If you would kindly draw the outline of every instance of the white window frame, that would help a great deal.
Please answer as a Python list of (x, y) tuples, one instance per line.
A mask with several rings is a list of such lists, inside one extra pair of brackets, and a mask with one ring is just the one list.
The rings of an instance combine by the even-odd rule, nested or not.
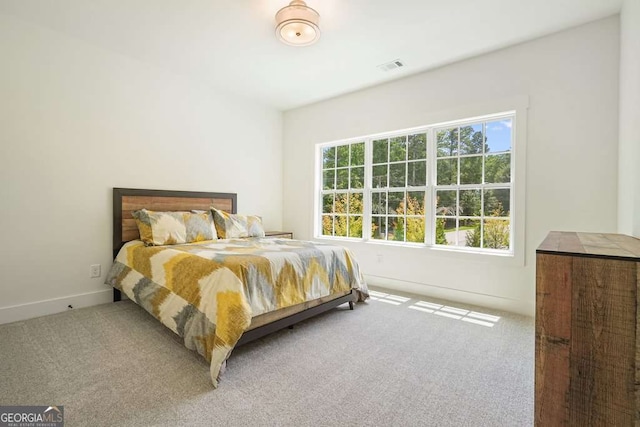
[[(434, 230), (437, 219), (442, 218), (455, 218), (458, 229), (460, 219), (479, 219), (482, 225), (486, 218), (497, 219), (508, 219), (510, 224), (509, 243), (509, 250), (467, 247), (463, 246), (437, 245), (435, 241), (435, 230), (431, 235), (431, 245), (440, 248), (447, 248), (472, 252), (503, 254), (513, 255), (514, 251), (514, 240), (513, 223), (515, 219), (514, 204), (514, 179), (516, 166), (513, 152), (515, 148), (516, 122), (516, 111), (512, 111), (501, 114), (494, 114), (478, 118), (461, 120), (436, 126), (430, 127), (431, 146), (432, 150), (428, 155), (434, 159), (429, 178), (429, 186), (431, 190), (431, 207), (436, 208), (437, 191), (457, 190), (456, 205), (459, 209), (460, 203), (460, 191), (480, 189), (481, 199), (480, 216), (468, 216), (457, 214), (453, 216), (438, 215), (435, 211), (432, 215), (433, 222), (432, 226)], [(512, 119), (510, 159), (510, 181), (506, 183), (461, 184), (437, 185), (436, 181), (437, 161), (443, 157), (437, 157), (437, 145), (436, 136), (438, 131), (453, 127), (462, 127), (481, 123), (483, 127), (483, 135), (486, 135), (486, 122), (503, 120)], [(484, 200), (484, 192), (488, 189), (510, 189), (510, 217), (485, 217)], [(457, 170), (457, 177), (460, 178), (460, 159), (468, 157), (481, 157), (483, 161), (482, 171), (484, 178), (485, 166), (484, 160), (487, 155), (483, 144), (482, 154), (459, 154), (453, 157), (458, 159)], [(484, 226), (481, 226), (481, 242), (484, 238)]]
[[(323, 144), (319, 149), (319, 154), (315, 154), (320, 163), (317, 174), (319, 174), (319, 185), (313, 190), (317, 192), (319, 188), (319, 196), (320, 200), (318, 216), (320, 223), (320, 229), (322, 229), (322, 219), (323, 197), (328, 194), (334, 194), (334, 205), (338, 195), (343, 194), (347, 195), (347, 212), (343, 214), (331, 213), (335, 216), (345, 216), (347, 232), (350, 230), (350, 216), (358, 216), (362, 218), (364, 229), (364, 224), (366, 209), (365, 203), (366, 197), (364, 193), (367, 187), (367, 145), (364, 139), (355, 139), (332, 144)], [(335, 163), (333, 168), (334, 172), (334, 188), (331, 190), (324, 190), (323, 161), (323, 152), (324, 148), (343, 146), (349, 145), (349, 162), (347, 166), (337, 166), (337, 149), (335, 156)], [(365, 147), (364, 158), (365, 162), (361, 165), (352, 165), (351, 160), (351, 145), (360, 143), (364, 143)], [(350, 204), (349, 195), (355, 193), (362, 193), (363, 213), (350, 215)], [(351, 169), (359, 167), (364, 168), (363, 187), (355, 189), (351, 188)], [(338, 170), (347, 169), (349, 173), (347, 189), (339, 189), (335, 187), (338, 179)], [(343, 238), (357, 240), (363, 240), (360, 238), (354, 238), (339, 236), (333, 236), (323, 235), (324, 238), (339, 239)], [(335, 219), (333, 225), (335, 228)]]
[[(479, 256), (489, 255), (515, 259), (518, 264), (524, 265), (524, 171), (526, 147), (526, 110), (528, 106), (528, 98), (519, 98), (508, 103), (511, 109), (493, 109), (498, 113), (477, 115), (469, 114), (466, 119), (444, 120), (423, 126), (316, 144), (315, 158), (316, 174), (316, 184), (314, 188), (314, 238), (322, 240), (338, 240), (370, 244), (422, 248), (444, 254)], [(437, 145), (435, 139), (436, 129), (474, 124), (496, 120), (507, 117), (512, 118), (511, 147), (511, 174), (509, 183), (452, 185), (450, 189), (481, 188), (482, 201), (484, 197), (484, 189), (509, 187), (510, 191), (510, 249), (506, 250), (460, 246), (435, 245), (435, 233), (436, 215), (435, 211), (436, 189), (442, 190), (444, 186), (436, 186), (437, 156)], [(405, 187), (397, 189), (403, 191), (426, 191), (425, 243), (419, 243), (374, 239), (370, 237), (371, 211), (371, 193), (376, 190), (371, 183), (372, 165), (372, 140), (408, 135), (417, 133), (427, 133), (427, 180), (426, 187)], [(326, 236), (322, 234), (322, 150), (326, 147), (361, 141), (365, 141), (365, 187), (363, 191), (364, 202), (363, 223), (363, 238), (357, 238)], [(437, 117), (457, 117), (450, 112), (433, 116)], [(478, 105), (473, 108), (466, 108), (471, 112), (478, 112)], [(484, 205), (480, 217), (484, 220)], [(384, 188), (388, 192), (392, 188)]]
[[(368, 206), (367, 214), (363, 219), (363, 224), (370, 224), (373, 216), (371, 212), (372, 194), (376, 192), (383, 192), (387, 194), (387, 206), (389, 202), (388, 194), (392, 192), (407, 192), (411, 191), (418, 192), (425, 191), (425, 204), (429, 203), (429, 193), (428, 188), (429, 186), (428, 175), (424, 186), (386, 187), (374, 187), (372, 182), (373, 162), (373, 141), (381, 139), (389, 139), (423, 133), (427, 133), (427, 145), (425, 161), (428, 169), (429, 145), (427, 127), (422, 127), (403, 131), (396, 131), (389, 133), (370, 136), (365, 141), (365, 174), (369, 171), (369, 178), (365, 183), (365, 189), (364, 189), (366, 201), (365, 206)], [(391, 161), (390, 157), (391, 149), (391, 145), (389, 142), (387, 162), (382, 164), (405, 164), (405, 183), (408, 183), (408, 164), (412, 162), (417, 162), (421, 160), (413, 161), (408, 159), (408, 145), (406, 159), (402, 161)], [(393, 241), (382, 239), (375, 239), (363, 236), (362, 241), (379, 242), (390, 244), (412, 245), (425, 246), (425, 243), (412, 242), (406, 241)], [(386, 231), (388, 234), (389, 213), (383, 215), (386, 219)], [(428, 226), (428, 222), (425, 222), (425, 236), (429, 236)], [(387, 172), (387, 183), (389, 183), (390, 177), (390, 166)], [(369, 227), (367, 230), (362, 229), (364, 235), (366, 230), (369, 236), (371, 231)], [(405, 211), (403, 217), (405, 220), (409, 217)], [(429, 215), (425, 213), (425, 221), (429, 220)], [(405, 227), (405, 239), (406, 237), (406, 225)]]

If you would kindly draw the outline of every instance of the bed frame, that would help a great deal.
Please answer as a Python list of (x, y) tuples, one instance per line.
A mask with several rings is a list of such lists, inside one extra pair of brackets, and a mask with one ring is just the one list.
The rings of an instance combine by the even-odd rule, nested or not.
[[(130, 212), (144, 208), (151, 210), (166, 211), (208, 210), (211, 206), (230, 213), (237, 213), (237, 193), (204, 192), (113, 188), (113, 254), (114, 260), (124, 243), (140, 238), (137, 226)], [(353, 288), (350, 293), (264, 325), (246, 331), (239, 340), (236, 346), (258, 339), (264, 336), (330, 310), (345, 303), (349, 303), (349, 308), (353, 311), (353, 305), (357, 297)], [(121, 292), (114, 288), (113, 297), (114, 302), (121, 300)]]

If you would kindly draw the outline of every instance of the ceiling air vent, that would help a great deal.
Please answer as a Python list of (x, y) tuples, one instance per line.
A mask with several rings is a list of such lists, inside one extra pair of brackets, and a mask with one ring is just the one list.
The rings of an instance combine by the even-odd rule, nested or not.
[(404, 63), (399, 59), (396, 59), (396, 60), (380, 65), (377, 67), (381, 70), (386, 72), (403, 67), (404, 67)]

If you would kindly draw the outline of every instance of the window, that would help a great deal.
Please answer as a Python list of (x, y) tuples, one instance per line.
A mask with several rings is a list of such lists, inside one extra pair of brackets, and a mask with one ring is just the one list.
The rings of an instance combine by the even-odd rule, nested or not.
[(439, 244), (505, 250), (510, 250), (511, 150), (511, 139), (512, 118), (505, 118), (501, 120), (436, 129), (437, 161), (436, 195), (435, 199), (436, 223), (435, 243)]
[(365, 164), (365, 142), (358, 142), (326, 147), (322, 149), (322, 176), (323, 188), (321, 192), (322, 196), (322, 235), (330, 236), (363, 238), (363, 231)]
[(448, 247), (470, 251), (512, 252), (513, 160), (511, 154), (514, 143), (515, 112), (467, 121), (452, 122), (445, 125), (427, 126), (407, 132), (399, 132), (328, 144), (321, 144), (318, 154), (321, 187), (319, 191), (318, 236), (344, 238), (362, 241), (395, 242), (399, 244)]
[(427, 180), (427, 133), (412, 134), (372, 140), (372, 180), (370, 193), (371, 201), (371, 239), (423, 243), (425, 239), (425, 211)]

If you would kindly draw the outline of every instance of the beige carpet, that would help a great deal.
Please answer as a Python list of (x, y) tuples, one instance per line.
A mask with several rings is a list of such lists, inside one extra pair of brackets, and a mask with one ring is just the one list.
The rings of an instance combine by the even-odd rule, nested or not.
[(439, 301), (374, 293), (377, 298), (350, 311), (342, 307), (235, 350), (218, 389), (211, 389), (206, 361), (182, 346), (177, 336), (131, 302), (113, 303), (0, 326), (0, 405), (65, 405), (66, 426), (94, 426), (197, 425), (208, 426), (392, 426), (524, 426), (533, 424), (534, 329), (532, 319)]

